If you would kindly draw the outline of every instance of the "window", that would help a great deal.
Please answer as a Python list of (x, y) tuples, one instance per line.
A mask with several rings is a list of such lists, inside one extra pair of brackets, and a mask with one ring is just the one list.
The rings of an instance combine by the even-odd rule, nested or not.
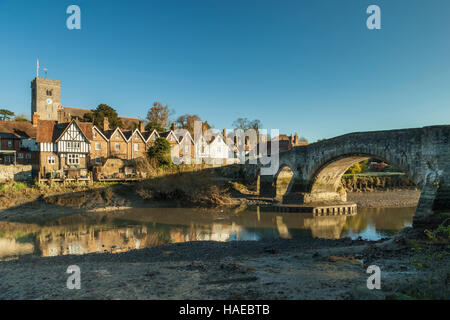
[(184, 148), (184, 152), (187, 153), (189, 152), (189, 145), (185, 145)]
[(55, 156), (48, 156), (47, 159), (47, 163), (50, 164), (54, 164), (56, 163), (56, 159)]
[(31, 154), (30, 153), (26, 153), (25, 156), (26, 159), (31, 159)]
[(139, 145), (138, 144), (134, 144), (134, 151), (139, 151)]
[(120, 136), (118, 132), (116, 135), (116, 139), (120, 139)]
[(101, 162), (101, 158), (100, 157), (96, 157), (95, 159), (95, 163), (98, 164), (102, 163)]
[(120, 151), (120, 143), (116, 143), (115, 145), (115, 149), (116, 151)]
[(96, 138), (97, 136), (97, 135), (96, 131), (93, 131), (93, 138)]
[(101, 143), (100, 142), (96, 142), (95, 145), (95, 150), (101, 150)]
[(8, 140), (8, 147), (12, 147), (13, 143), (12, 140)]
[(18, 159), (23, 159), (23, 153), (18, 153)]
[(67, 161), (68, 164), (71, 165), (78, 165), (80, 162), (79, 154), (68, 154)]
[(157, 140), (156, 139), (156, 135), (153, 135), (152, 138), (153, 141)]
[(47, 97), (48, 96), (52, 96), (52, 90), (46, 90)]
[(134, 140), (138, 140), (138, 138), (139, 138), (137, 134), (136, 134), (134, 138), (136, 139)]
[(68, 149), (79, 149), (80, 147), (80, 142), (67, 142), (67, 145)]

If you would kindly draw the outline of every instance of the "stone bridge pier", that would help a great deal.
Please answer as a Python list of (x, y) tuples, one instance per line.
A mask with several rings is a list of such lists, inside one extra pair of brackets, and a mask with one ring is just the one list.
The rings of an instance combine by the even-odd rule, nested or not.
[[(264, 197), (272, 197), (284, 203), (310, 204), (321, 203), (343, 202), (347, 201), (346, 192), (341, 183), (342, 176), (351, 166), (361, 161), (371, 158), (379, 159), (396, 167), (407, 175), (421, 189), (421, 194), (414, 218), (414, 225), (418, 226), (432, 217), (433, 213), (446, 211), (450, 213), (450, 126), (432, 126), (423, 128), (353, 133), (299, 147), (279, 154), (279, 170), (273, 175), (259, 176), (259, 194)], [(286, 166), (294, 173), (284, 196), (277, 194), (277, 180), (280, 173)]]

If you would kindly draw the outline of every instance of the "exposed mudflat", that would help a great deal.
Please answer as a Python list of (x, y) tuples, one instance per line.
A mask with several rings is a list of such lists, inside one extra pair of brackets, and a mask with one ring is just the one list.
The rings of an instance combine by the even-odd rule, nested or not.
[[(26, 257), (14, 261), (0, 262), (0, 299), (372, 299), (403, 298), (409, 287), (415, 288), (426, 283), (430, 272), (411, 266), (411, 244), (403, 237), (378, 243), (347, 239), (335, 240), (284, 240), (249, 242), (198, 242), (174, 244), (116, 254), (92, 254), (81, 256), (61, 256), (50, 258)], [(368, 275), (366, 270), (369, 264), (379, 265), (382, 271), (382, 290), (368, 290), (366, 283)], [(68, 275), (66, 271), (69, 265), (78, 265), (81, 270), (81, 289), (69, 290), (66, 286)], [(448, 286), (439, 278), (429, 284), (444, 297), (448, 298)], [(444, 257), (439, 275), (448, 275), (448, 256)]]
[[(420, 263), (430, 258), (429, 245), (420, 242), (424, 235), (409, 229), (392, 239), (373, 242), (359, 240), (283, 239), (266, 241), (210, 242), (195, 242), (179, 243), (114, 254), (105, 253), (51, 257), (23, 256), (17, 260), (0, 262), (0, 299), (340, 299), (441, 298), (446, 299), (450, 298), (448, 282), (450, 278), (448, 244), (433, 246), (433, 252), (444, 253), (439, 262), (431, 267), (425, 267)], [(25, 222), (30, 221), (39, 222), (79, 212), (80, 208), (69, 207), (41, 202), (34, 202), (27, 205), (0, 211), (0, 220), (5, 221)], [(408, 190), (388, 192), (349, 193), (349, 200), (366, 207), (398, 207), (416, 205), (420, 193)], [(382, 272), (382, 290), (368, 290), (366, 283), (368, 276), (366, 272), (368, 265), (378, 265)], [(69, 290), (66, 286), (68, 275), (66, 271), (69, 265), (78, 265), (81, 270), (81, 290)], [(123, 209), (135, 205), (130, 200), (109, 206), (100, 202), (84, 212)], [(264, 204), (268, 201), (242, 198), (237, 202), (244, 206), (253, 202)], [(152, 206), (168, 206), (163, 202), (146, 203)], [(424, 249), (416, 250), (418, 245)]]
[(416, 190), (412, 190), (404, 189), (405, 190), (385, 191), (361, 192), (347, 192), (347, 200), (353, 202), (357, 203), (358, 207), (371, 208), (377, 208), (387, 207), (391, 208), (406, 207), (412, 207), (416, 206), (419, 200), (420, 195), (420, 191)]

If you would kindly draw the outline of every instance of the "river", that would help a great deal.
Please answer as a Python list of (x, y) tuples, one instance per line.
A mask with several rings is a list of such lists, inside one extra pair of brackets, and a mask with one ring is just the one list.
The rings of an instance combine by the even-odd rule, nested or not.
[(311, 214), (301, 213), (285, 213), (262, 211), (258, 208), (251, 208), (240, 212), (186, 208), (140, 208), (126, 211), (103, 213), (82, 213), (61, 218), (33, 223), (0, 222), (0, 261), (16, 259), (20, 256), (33, 255), (46, 257), (71, 254), (106, 253), (115, 253), (172, 243), (194, 241), (254, 241), (279, 238), (313, 238), (336, 239), (344, 237), (355, 239), (376, 240), (393, 235), (404, 227), (411, 226), (415, 208), (359, 208), (357, 214), (350, 216), (337, 216), (315, 217)]

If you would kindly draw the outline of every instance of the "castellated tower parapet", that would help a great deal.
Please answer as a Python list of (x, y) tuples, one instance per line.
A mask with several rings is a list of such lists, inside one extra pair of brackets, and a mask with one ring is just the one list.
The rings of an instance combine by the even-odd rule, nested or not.
[(41, 77), (37, 77), (31, 81), (31, 118), (36, 113), (43, 120), (58, 120), (58, 109), (61, 105), (61, 80), (45, 79)]

